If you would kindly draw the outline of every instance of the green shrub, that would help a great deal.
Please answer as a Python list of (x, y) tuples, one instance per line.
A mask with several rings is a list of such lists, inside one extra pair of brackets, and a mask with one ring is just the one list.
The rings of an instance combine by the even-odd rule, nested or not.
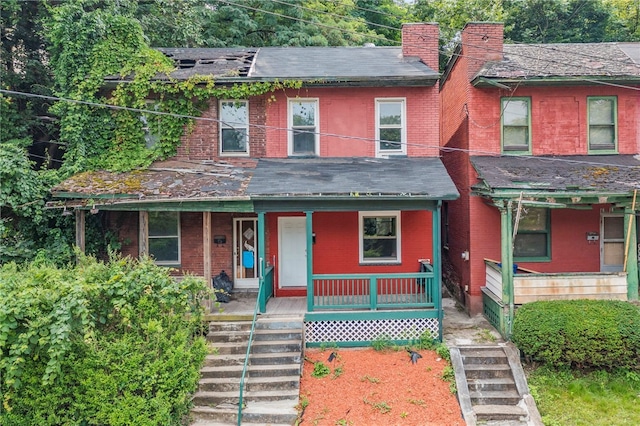
[(571, 301), (543, 301), (526, 304), (519, 308), (516, 313), (513, 328), (513, 341), (528, 358), (558, 367), (565, 366), (581, 368), (611, 369), (616, 368), (640, 369), (640, 308), (629, 303), (620, 301), (586, 300), (573, 300)]
[(4, 405), (0, 411), (0, 425), (180, 425), (188, 413), (192, 394), (197, 386), (200, 368), (207, 351), (205, 340), (200, 335), (202, 315), (201, 300), (207, 295), (204, 281), (188, 276), (179, 282), (171, 277), (168, 269), (157, 267), (151, 260), (113, 259), (106, 263), (83, 257), (77, 266), (60, 269), (42, 260), (23, 266), (9, 264), (0, 268), (0, 361), (0, 392)]

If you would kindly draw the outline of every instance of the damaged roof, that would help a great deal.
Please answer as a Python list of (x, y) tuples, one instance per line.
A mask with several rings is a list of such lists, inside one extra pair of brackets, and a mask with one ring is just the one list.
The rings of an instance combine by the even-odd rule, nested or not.
[(636, 189), (640, 189), (640, 160), (634, 155), (615, 155), (585, 156), (472, 156), (471, 160), (481, 182), (473, 188), (482, 193), (500, 190), (548, 192), (584, 192), (594, 194), (600, 192), (624, 194), (632, 193)]
[(101, 205), (124, 203), (130, 205), (142, 202), (178, 202), (261, 199), (279, 197), (319, 198), (334, 196), (404, 197), (425, 200), (456, 199), (459, 194), (439, 158), (408, 158), (386, 159), (358, 158), (312, 158), (306, 159), (240, 159), (231, 161), (166, 161), (153, 163), (148, 169), (123, 173), (100, 171), (86, 172), (71, 177), (54, 188), (52, 194), (54, 198), (76, 200), (74, 204), (86, 204), (88, 200)]
[(440, 158), (358, 158), (311, 158), (289, 159), (261, 159), (248, 188), (248, 192), (252, 198), (287, 197), (316, 197), (336, 195), (341, 196), (403, 196), (434, 200), (441, 199), (456, 199), (459, 195)]
[(155, 162), (147, 169), (123, 173), (103, 171), (90, 171), (75, 175), (53, 188), (52, 195), (58, 198), (69, 198), (130, 199), (145, 200), (186, 199), (236, 198), (244, 196), (253, 171), (258, 161), (247, 159), (240, 161), (229, 162), (221, 161), (167, 161)]
[(629, 43), (612, 42), (608, 43), (574, 43), (552, 44), (504, 44), (503, 49), (503, 60), (486, 62), (473, 79), (476, 83), (481, 83), (481, 79), (503, 80), (516, 79), (529, 79), (534, 80), (559, 78), (563, 79), (580, 77), (603, 78), (611, 80), (625, 80), (640, 81), (640, 43)]
[[(174, 61), (176, 69), (167, 76), (159, 75), (158, 79), (173, 79), (184, 80), (196, 76), (210, 76), (222, 83), (235, 83), (241, 81), (268, 81), (290, 79), (297, 79), (316, 84), (325, 84), (378, 85), (396, 82), (405, 85), (434, 85), (440, 74), (426, 65), (417, 57), (403, 56), (401, 47), (261, 47), (259, 48), (159, 48), (158, 50)], [(121, 81), (120, 76), (107, 77), (107, 81)]]

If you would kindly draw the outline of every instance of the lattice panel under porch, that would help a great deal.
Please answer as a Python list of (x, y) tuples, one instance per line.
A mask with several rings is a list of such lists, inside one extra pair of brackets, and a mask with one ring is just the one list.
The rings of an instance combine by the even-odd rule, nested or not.
[(437, 318), (415, 318), (411, 319), (362, 320), (311, 321), (305, 323), (305, 339), (306, 343), (372, 341), (383, 338), (390, 340), (409, 340), (418, 339), (425, 331), (431, 333), (431, 337), (436, 340), (439, 336), (439, 324)]

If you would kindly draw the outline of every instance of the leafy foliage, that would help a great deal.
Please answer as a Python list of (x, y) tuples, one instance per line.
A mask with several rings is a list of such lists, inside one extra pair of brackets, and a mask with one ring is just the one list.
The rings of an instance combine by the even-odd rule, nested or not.
[(0, 297), (4, 301), (0, 308), (0, 386), (4, 407), (0, 414), (0, 424), (83, 424), (136, 425), (178, 424), (189, 409), (190, 397), (197, 384), (200, 366), (206, 353), (205, 340), (195, 334), (202, 318), (201, 300), (205, 295), (205, 284), (199, 279), (187, 277), (178, 282), (171, 277), (168, 270), (157, 267), (148, 258), (138, 261), (114, 258), (105, 264), (88, 257), (81, 257), (77, 267), (58, 268), (42, 258), (21, 267), (12, 263), (4, 265), (0, 271)]
[(523, 305), (516, 313), (513, 329), (513, 341), (525, 355), (534, 360), (557, 367), (566, 366), (606, 369), (621, 368), (638, 369), (640, 356), (640, 308), (629, 303), (618, 301), (574, 300), (572, 301), (541, 301)]

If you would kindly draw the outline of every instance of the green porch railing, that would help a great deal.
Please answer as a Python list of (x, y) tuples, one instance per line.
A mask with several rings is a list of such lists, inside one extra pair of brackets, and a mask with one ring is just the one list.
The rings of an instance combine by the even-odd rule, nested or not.
[(428, 265), (426, 272), (386, 274), (313, 274), (311, 285), (307, 290), (307, 307), (309, 312), (316, 310), (363, 310), (427, 308), (436, 309), (440, 308), (439, 294), (432, 267)]
[(264, 276), (260, 280), (259, 287), (261, 290), (259, 293), (258, 302), (259, 300), (259, 309), (260, 313), (266, 313), (266, 305), (268, 301), (273, 295), (273, 287), (274, 267), (270, 266), (265, 269)]

